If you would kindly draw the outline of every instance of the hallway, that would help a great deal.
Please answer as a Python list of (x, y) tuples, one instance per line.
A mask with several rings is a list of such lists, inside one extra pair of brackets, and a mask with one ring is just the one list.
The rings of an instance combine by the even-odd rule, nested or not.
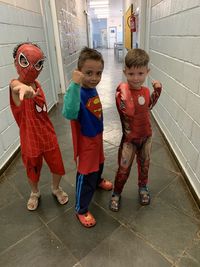
[[(108, 205), (111, 193), (97, 190), (91, 206), (91, 210), (97, 220), (97, 225), (89, 230), (82, 227), (76, 218), (74, 210), (75, 196), (75, 166), (73, 159), (72, 143), (69, 123), (61, 116), (62, 102), (49, 113), (55, 127), (61, 148), (67, 174), (63, 178), (61, 185), (69, 195), (69, 203), (64, 206), (60, 206), (51, 195), (50, 186), (50, 175), (47, 165), (43, 165), (40, 186), (42, 196), (38, 210), (34, 212), (26, 211), (26, 204), (30, 191), (25, 172), (19, 155), (0, 180), (0, 267), (28, 267), (32, 266), (43, 267), (58, 266), (75, 267), (144, 267), (148, 266), (155, 267), (195, 267), (200, 266), (200, 213), (168, 148), (156, 124), (152, 118), (153, 132), (154, 130), (150, 170), (150, 182), (149, 186), (152, 198), (151, 205), (146, 207), (140, 206), (138, 202), (137, 187), (137, 171), (135, 161), (132, 169), (130, 177), (123, 191), (120, 211), (116, 214), (108, 209)], [(117, 153), (121, 135), (121, 130), (118, 116), (115, 105), (115, 88), (122, 79), (122, 64), (115, 60), (113, 56), (113, 50), (102, 50), (105, 62), (105, 67), (102, 80), (98, 87), (98, 91), (102, 100), (104, 115), (104, 146), (106, 159), (104, 170), (104, 176), (113, 181), (117, 165)]]

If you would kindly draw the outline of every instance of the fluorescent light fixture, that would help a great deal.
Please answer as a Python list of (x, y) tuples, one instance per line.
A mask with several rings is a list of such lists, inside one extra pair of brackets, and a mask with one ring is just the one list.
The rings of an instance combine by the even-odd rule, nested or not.
[(109, 5), (109, 1), (90, 1), (89, 6), (97, 6), (100, 5), (98, 6), (105, 5)]
[(90, 6), (90, 8), (96, 8), (94, 9), (99, 8), (108, 8), (110, 6), (106, 5), (99, 5), (97, 6)]

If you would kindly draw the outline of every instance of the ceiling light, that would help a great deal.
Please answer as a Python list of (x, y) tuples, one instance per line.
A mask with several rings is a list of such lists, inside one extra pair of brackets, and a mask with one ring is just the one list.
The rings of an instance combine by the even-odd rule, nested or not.
[(98, 6), (105, 5), (109, 5), (109, 1), (90, 1), (89, 6)]

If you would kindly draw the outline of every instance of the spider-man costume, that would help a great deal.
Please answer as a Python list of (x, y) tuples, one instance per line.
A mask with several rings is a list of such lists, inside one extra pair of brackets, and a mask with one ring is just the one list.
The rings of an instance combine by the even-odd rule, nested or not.
[(131, 168), (135, 155), (137, 156), (138, 172), (138, 186), (145, 186), (148, 181), (148, 174), (150, 158), (150, 153), (152, 137), (152, 131), (151, 127), (149, 110), (153, 108), (157, 101), (159, 97), (161, 92), (161, 88), (155, 88), (153, 93), (150, 95), (149, 88), (142, 86), (140, 90), (136, 90), (130, 89), (128, 83), (121, 83), (118, 87), (116, 91), (116, 103), (120, 118), (121, 121), (123, 134), (118, 154), (118, 161), (119, 165), (115, 180), (114, 192), (118, 194), (122, 194), (121, 193), (130, 173)]
[(42, 158), (44, 157), (52, 173), (63, 175), (65, 172), (61, 155), (56, 135), (52, 124), (47, 113), (47, 107), (44, 93), (39, 83), (35, 80), (43, 67), (37, 63), (44, 60), (44, 56), (41, 50), (37, 47), (31, 44), (23, 44), (18, 48), (15, 60), (15, 64), (19, 75), (19, 81), (20, 81), (26, 84), (33, 84), (39, 94), (33, 98), (25, 99), (21, 102), (20, 106), (15, 105), (10, 90), (10, 104), (12, 112), (20, 130), (20, 138), (22, 158), (27, 170), (27, 174), (30, 179), (35, 182), (39, 181), (40, 172), (42, 165)]

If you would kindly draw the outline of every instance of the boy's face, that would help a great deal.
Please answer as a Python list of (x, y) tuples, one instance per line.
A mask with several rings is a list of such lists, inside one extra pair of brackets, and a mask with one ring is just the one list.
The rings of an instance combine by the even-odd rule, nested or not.
[(82, 86), (85, 88), (95, 88), (98, 84), (100, 82), (103, 70), (103, 66), (101, 61), (99, 61), (87, 59), (84, 63), (81, 69), (80, 70), (83, 74), (84, 76), (82, 80)]
[(147, 66), (142, 66), (142, 67), (135, 68), (137, 67), (130, 67), (132, 68), (125, 67), (124, 72), (125, 75), (127, 79), (128, 84), (129, 84), (132, 89), (139, 90), (145, 81), (146, 78), (149, 72), (149, 70)]

